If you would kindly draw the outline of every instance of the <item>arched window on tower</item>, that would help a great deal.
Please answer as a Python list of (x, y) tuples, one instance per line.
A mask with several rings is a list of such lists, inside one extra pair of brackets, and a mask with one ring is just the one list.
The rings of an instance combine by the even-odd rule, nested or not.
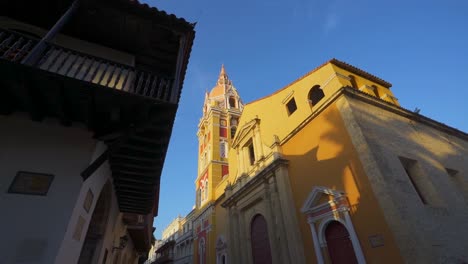
[(230, 108), (236, 108), (236, 99), (232, 96), (230, 97), (229, 98), (229, 104)]
[(309, 92), (308, 97), (309, 101), (312, 105), (313, 106), (319, 102), (325, 96), (323, 91), (321, 87), (318, 85), (314, 85)]

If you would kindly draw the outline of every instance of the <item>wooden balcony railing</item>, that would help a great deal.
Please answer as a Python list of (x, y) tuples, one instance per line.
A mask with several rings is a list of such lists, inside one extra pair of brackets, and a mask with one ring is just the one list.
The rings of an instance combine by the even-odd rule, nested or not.
[[(173, 79), (144, 71), (138, 70), (133, 67), (90, 55), (53, 44), (48, 44), (47, 48), (40, 55), (38, 61), (33, 65), (40, 69), (86, 82), (143, 96), (170, 102), (173, 90)], [(31, 51), (38, 42), (38, 40), (31, 37), (14, 32), (0, 29), (0, 59), (16, 62), (20, 63)]]

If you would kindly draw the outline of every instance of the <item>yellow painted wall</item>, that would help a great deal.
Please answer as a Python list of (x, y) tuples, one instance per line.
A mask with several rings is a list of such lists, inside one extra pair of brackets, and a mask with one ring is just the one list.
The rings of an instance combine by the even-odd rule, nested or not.
[[(339, 112), (335, 105), (331, 105), (309, 123), (282, 146), (284, 156), (289, 162), (289, 173), (294, 201), (304, 243), (304, 252), (306, 253), (307, 263), (314, 263), (316, 258), (310, 233), (310, 228), (305, 215), (299, 211), (314, 186), (323, 186), (345, 192), (352, 208), (350, 214), (365, 257), (369, 263), (402, 263), (401, 258), (393, 237), (387, 225), (367, 177), (364, 172), (356, 152), (347, 133)], [(384, 239), (384, 246), (375, 248), (370, 247), (369, 238), (373, 235), (382, 235)]]
[[(342, 75), (346, 76), (350, 76), (350, 75), (354, 76), (355, 81), (358, 89), (366, 85), (371, 86), (375, 86), (377, 89), (378, 94), (381, 99), (399, 106), (399, 102), (398, 101), (394, 96), (393, 92), (390, 89), (370, 80), (367, 79), (349, 71), (343, 69), (337, 66), (333, 65), (332, 66), (334, 70), (334, 71)], [(353, 87), (352, 82), (343, 78), (339, 78), (339, 80), (342, 84), (344, 86), (348, 86)], [(374, 96), (374, 94), (370, 91), (366, 91), (366, 89), (362, 90), (365, 92), (370, 92), (368, 93)], [(383, 95), (387, 94), (391, 96), (386, 97)]]
[[(305, 216), (299, 211), (314, 186), (325, 186), (346, 192), (352, 207), (351, 216), (365, 256), (369, 263), (401, 263), (401, 257), (365, 174), (336, 107), (332, 104), (296, 133), (298, 126), (326, 103), (328, 99), (344, 86), (352, 86), (350, 80), (344, 76), (354, 75), (358, 87), (365, 85), (376, 85), (379, 94), (388, 93), (393, 99), (393, 94), (389, 89), (329, 63), (318, 68), (284, 88), (268, 96), (247, 104), (244, 109), (237, 128), (236, 141), (238, 141), (243, 127), (256, 118), (260, 119), (260, 134), (263, 153), (266, 158), (271, 153), (275, 135), (283, 142), (293, 132), (293, 137), (285, 142), (281, 149), (285, 159), (290, 160), (289, 169), (295, 206), (306, 253), (307, 263), (315, 263), (316, 259), (310, 234), (310, 229)], [(253, 175), (252, 171), (239, 172), (238, 163), (238, 152), (243, 150), (240, 144), (235, 150), (230, 143), (229, 158), (229, 176), (225, 179), (214, 181), (214, 193), (211, 198), (216, 199), (223, 195), (228, 182), (233, 183), (237, 181), (238, 176), (244, 173)], [(213, 243), (219, 234), (227, 235), (228, 216), (226, 210), (217, 203), (213, 223)], [(309, 90), (316, 85), (320, 85), (324, 91), (325, 97), (317, 104), (312, 106), (308, 99)], [(370, 247), (369, 239), (370, 235), (382, 235), (384, 239), (384, 246), (375, 248)], [(298, 109), (294, 113), (288, 114), (286, 103), (294, 97)], [(219, 140), (219, 127), (213, 124), (212, 140)], [(210, 175), (220, 175), (221, 167), (213, 166)], [(214, 153), (219, 157), (219, 144), (214, 144)], [(215, 252), (213, 252), (211, 261), (215, 261)], [(212, 244), (213, 250), (216, 246)]]
[[(239, 131), (248, 123), (258, 117), (261, 121), (261, 140), (263, 144), (263, 151), (266, 156), (270, 150), (269, 147), (274, 143), (274, 134), (282, 141), (307, 118), (314, 112), (322, 107), (324, 103), (341, 88), (345, 86), (351, 86), (351, 82), (345, 76), (354, 75), (359, 88), (361, 85), (375, 85), (382, 96), (385, 92), (390, 95), (386, 100), (393, 98), (393, 94), (388, 88), (343, 69), (331, 63), (328, 63), (310, 72), (292, 83), (268, 96), (261, 98), (246, 105), (239, 122), (236, 137), (239, 137)], [(229, 165), (230, 173), (228, 181), (233, 183), (242, 172), (238, 171), (236, 158), (238, 149), (231, 149), (229, 155)], [(321, 85), (325, 96), (318, 104), (312, 106), (308, 100), (308, 96), (311, 89), (314, 85)], [(285, 104), (294, 97), (298, 109), (293, 113), (289, 115)], [(217, 193), (223, 193), (225, 184), (219, 186)]]

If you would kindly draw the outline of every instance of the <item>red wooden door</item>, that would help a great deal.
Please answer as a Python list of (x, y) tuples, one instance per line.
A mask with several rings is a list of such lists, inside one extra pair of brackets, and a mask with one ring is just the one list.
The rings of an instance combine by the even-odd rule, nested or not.
[(329, 223), (325, 231), (325, 235), (329, 254), (332, 264), (351, 264), (358, 263), (349, 235), (349, 233), (344, 225), (337, 221), (333, 221)]
[(256, 215), (252, 221), (251, 226), (251, 240), (252, 248), (253, 264), (272, 264), (272, 259), (269, 239), (267, 225), (265, 218), (261, 215)]

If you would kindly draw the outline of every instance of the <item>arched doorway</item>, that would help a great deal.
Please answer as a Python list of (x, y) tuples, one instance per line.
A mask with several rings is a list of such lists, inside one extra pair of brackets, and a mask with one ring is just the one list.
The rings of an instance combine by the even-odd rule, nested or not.
[(253, 219), (251, 223), (251, 242), (253, 262), (255, 264), (271, 264), (272, 260), (270, 244), (267, 226), (267, 223), (265, 219), (262, 215), (258, 214)]
[(334, 264), (356, 264), (358, 263), (353, 247), (350, 237), (349, 233), (346, 228), (343, 224), (337, 221), (331, 221), (327, 226), (325, 230), (325, 236), (328, 250), (331, 261)]
[(97, 263), (99, 254), (101, 249), (104, 235), (107, 224), (110, 207), (111, 196), (112, 192), (110, 183), (108, 181), (104, 186), (100, 194), (96, 205), (92, 215), (88, 229), (82, 248), (78, 262), (78, 264), (84, 264)]

